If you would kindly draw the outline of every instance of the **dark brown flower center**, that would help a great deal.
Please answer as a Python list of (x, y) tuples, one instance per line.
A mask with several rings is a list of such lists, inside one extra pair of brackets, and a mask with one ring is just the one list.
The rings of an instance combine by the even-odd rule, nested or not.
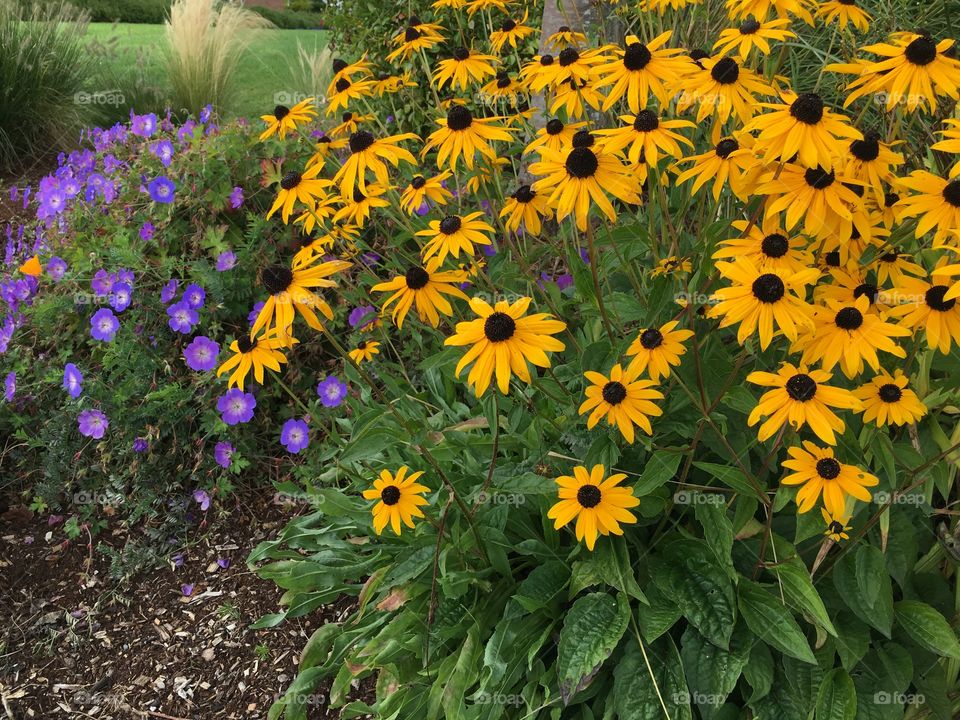
[(293, 280), (293, 273), (289, 268), (281, 266), (271, 266), (261, 270), (261, 282), (265, 289), (272, 295), (277, 295), (287, 290)]
[(761, 23), (752, 17), (742, 23), (739, 29), (740, 34), (745, 35), (751, 35), (757, 32), (761, 27)]
[[(837, 521), (831, 521), (831, 522), (828, 528), (829, 533), (833, 535), (838, 535), (844, 532), (844, 528), (843, 524)], [(841, 0), (841, 4), (845, 4), (842, 0)]]
[(578, 51), (573, 48), (565, 48), (558, 54), (558, 61), (562, 68), (573, 64), (578, 61), (580, 57)]
[(453, 216), (447, 216), (440, 221), (439, 228), (440, 232), (446, 235), (450, 235), (461, 229), (462, 221), (460, 217), (455, 215)]
[(462, 131), (468, 128), (472, 123), (472, 115), (467, 107), (460, 105), (456, 105), (448, 111), (447, 118), (447, 127), (453, 131)]
[(430, 278), (429, 274), (424, 268), (415, 266), (409, 268), (405, 274), (405, 281), (408, 288), (412, 290), (417, 290), (421, 289), (427, 285)]
[(928, 307), (933, 310), (939, 312), (947, 312), (953, 309), (956, 304), (956, 299), (944, 300), (944, 297), (949, 288), (944, 285), (935, 285), (925, 292), (925, 301)]
[(500, 29), (504, 32), (510, 32), (516, 28), (517, 24), (513, 19), (506, 19), (502, 24)]
[(491, 342), (502, 342), (511, 338), (514, 334), (516, 330), (516, 322), (511, 316), (503, 312), (497, 311), (487, 317), (484, 323), (484, 333), (487, 339)]
[(573, 134), (572, 143), (573, 148), (588, 148), (593, 146), (596, 140), (589, 130), (580, 130)]
[(840, 266), (840, 256), (839, 251), (831, 251), (824, 254), (824, 261), (827, 266), (836, 268)]
[(384, 488), (381, 492), (381, 499), (384, 504), (388, 506), (396, 505), (399, 501), (401, 497), (401, 492), (397, 486), (389, 485)]
[(868, 131), (862, 140), (855, 140), (851, 142), (850, 147), (851, 154), (860, 161), (867, 162), (875, 160), (879, 155), (880, 150), (879, 139), (879, 135), (874, 131)]
[(598, 486), (591, 484), (581, 485), (577, 492), (577, 501), (582, 507), (588, 509), (593, 508), (600, 504), (602, 497), (601, 491)]
[(569, 153), (565, 163), (565, 167), (568, 173), (575, 178), (582, 179), (594, 176), (599, 166), (599, 162), (594, 152), (586, 147), (576, 147)]
[(404, 39), (407, 43), (417, 40), (421, 37), (421, 33), (417, 29), (413, 27), (408, 27), (405, 32)]
[(554, 59), (552, 55), (548, 54), (543, 54), (540, 59), (540, 64), (543, 66), (550, 66), (554, 63)]
[(807, 169), (804, 174), (804, 179), (809, 186), (817, 190), (823, 190), (832, 185), (835, 180), (835, 173), (832, 171), (828, 172), (818, 165), (816, 168)]
[(942, 193), (943, 199), (952, 206), (955, 207), (960, 208), (960, 180), (953, 180), (945, 185)]
[(879, 292), (878, 288), (876, 285), (869, 283), (862, 283), (855, 288), (853, 293), (855, 300), (863, 296), (867, 296), (871, 304), (876, 302)]
[(470, 51), (466, 48), (461, 46), (457, 48), (453, 51), (453, 57), (456, 61), (461, 62), (466, 60), (470, 55)]
[(639, 339), (642, 347), (648, 350), (652, 350), (660, 346), (664, 341), (663, 335), (659, 329), (655, 328), (647, 328), (640, 334)]
[(924, 66), (933, 62), (937, 55), (937, 50), (936, 43), (930, 35), (922, 35), (909, 43), (904, 52), (906, 59), (911, 63), (918, 66)]
[(739, 77), (739, 66), (737, 62), (731, 58), (723, 58), (716, 62), (711, 70), (711, 77), (717, 82), (721, 84), (731, 84), (736, 83)]
[(810, 400), (815, 396), (817, 389), (817, 384), (808, 374), (800, 373), (790, 377), (785, 384), (785, 388), (790, 398), (796, 401), (802, 402), (806, 402)]
[(530, 185), (522, 185), (513, 193), (512, 197), (520, 203), (528, 203), (533, 200), (536, 194), (531, 188)]
[(645, 44), (637, 42), (629, 44), (624, 52), (623, 63), (626, 68), (631, 71), (639, 71), (648, 65), (652, 58), (652, 54)]
[(896, 193), (886, 193), (884, 197), (884, 203), (885, 207), (890, 207), (900, 200), (900, 196)]
[(813, 125), (820, 122), (824, 113), (824, 107), (822, 99), (817, 93), (801, 93), (792, 103), (790, 109), (790, 114), (796, 119), (804, 124)]
[(900, 387), (893, 383), (886, 383), (879, 388), (878, 395), (883, 402), (890, 403), (898, 402), (902, 396), (902, 391)]
[(358, 153), (367, 149), (374, 144), (375, 140), (374, 136), (370, 132), (363, 130), (359, 130), (352, 134), (349, 140), (349, 146), (352, 153)]
[(659, 125), (659, 120), (656, 113), (646, 109), (639, 112), (636, 116), (633, 125), (634, 129), (639, 132), (650, 132), (657, 129)]
[(547, 122), (546, 126), (546, 130), (549, 135), (556, 135), (561, 133), (564, 129), (564, 125), (562, 121), (558, 119), (554, 118)]
[(351, 83), (348, 79), (344, 77), (337, 80), (335, 84), (335, 88), (338, 93), (344, 92), (351, 87)]
[(241, 336), (237, 341), (238, 348), (241, 353), (247, 353), (254, 349), (257, 345), (257, 339), (246, 336)]
[(739, 149), (739, 144), (734, 138), (725, 138), (716, 144), (715, 148), (715, 152), (717, 156), (725, 160), (730, 154)]
[(411, 182), (411, 186), (415, 189), (419, 189), (425, 186), (427, 180), (421, 175), (417, 175), (412, 178)]
[(856, 307), (845, 307), (836, 313), (835, 318), (835, 324), (840, 328), (844, 330), (851, 331), (855, 330), (861, 327), (863, 323), (863, 315)]
[(829, 457), (819, 459), (816, 464), (816, 469), (819, 476), (826, 480), (833, 480), (839, 476), (841, 468), (840, 463), (834, 458)]
[(291, 171), (283, 176), (280, 182), (281, 188), (288, 191), (297, 187), (300, 183), (302, 179), (302, 175), (295, 171)]
[(611, 405), (619, 405), (627, 396), (627, 391), (625, 386), (621, 383), (617, 381), (611, 381), (606, 383), (602, 389), (602, 394), (603, 400)]
[(277, 105), (274, 109), (274, 116), (278, 122), (290, 113), (290, 109), (285, 106), (281, 105)]
[(778, 233), (774, 233), (764, 237), (761, 244), (761, 250), (767, 257), (775, 259), (783, 257), (789, 250), (789, 240), (783, 235)]
[(772, 304), (781, 300), (785, 293), (785, 286), (782, 280), (778, 275), (771, 273), (767, 273), (759, 276), (752, 284), (752, 292), (755, 298), (763, 303)]

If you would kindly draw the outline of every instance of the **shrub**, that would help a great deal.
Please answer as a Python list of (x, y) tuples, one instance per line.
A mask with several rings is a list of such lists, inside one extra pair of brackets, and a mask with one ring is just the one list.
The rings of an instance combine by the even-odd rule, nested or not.
[(110, 22), (148, 24), (161, 24), (168, 18), (171, 4), (171, 0), (72, 0), (72, 4), (89, 14), (91, 21), (96, 22)]
[(253, 6), (249, 9), (259, 14), (278, 28), (285, 29), (318, 29), (324, 27), (323, 14), (292, 10), (278, 11), (271, 8), (257, 6)]
[(84, 46), (85, 19), (61, 2), (35, 4), (31, 10), (22, 9), (12, 0), (0, 0), (0, 169), (26, 165), (38, 154), (55, 152), (74, 142), (80, 129), (90, 116), (89, 107), (78, 101), (78, 93), (82, 93), (91, 64)]
[(251, 30), (270, 26), (268, 22), (254, 13), (239, 6), (212, 0), (174, 0), (166, 30), (167, 74), (172, 90), (174, 107), (196, 114), (208, 102), (221, 109), (228, 101), (230, 88), (234, 78), (238, 57), (249, 43)]

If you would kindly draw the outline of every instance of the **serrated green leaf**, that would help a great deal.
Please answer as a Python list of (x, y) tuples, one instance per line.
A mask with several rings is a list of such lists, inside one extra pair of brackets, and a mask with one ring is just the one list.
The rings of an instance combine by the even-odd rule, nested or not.
[(816, 720), (852, 720), (856, 717), (858, 700), (856, 691), (853, 681), (848, 673), (840, 668), (835, 668), (827, 673), (821, 682), (817, 698), (814, 716)]
[(578, 692), (586, 687), (619, 642), (626, 629), (629, 617), (629, 603), (621, 594), (615, 598), (605, 593), (592, 593), (577, 599), (566, 615), (560, 635), (558, 650), (557, 671), (561, 695), (565, 705)]
[(782, 603), (763, 587), (749, 580), (741, 579), (738, 588), (738, 606), (748, 626), (767, 644), (796, 659), (812, 664), (817, 663), (806, 639), (792, 615)]
[(912, 600), (904, 600), (894, 604), (895, 616), (898, 625), (921, 647), (937, 655), (956, 659), (960, 659), (960, 643), (957, 639), (956, 634), (942, 614), (926, 603)]
[[(684, 677), (684, 670), (681, 658), (671, 638), (667, 635), (645, 647), (649, 668), (640, 649), (635, 642), (631, 642), (615, 669), (612, 696), (613, 711), (617, 720), (660, 720), (668, 716), (673, 720), (692, 720), (690, 697)], [(661, 700), (666, 705), (667, 715), (661, 704)]]

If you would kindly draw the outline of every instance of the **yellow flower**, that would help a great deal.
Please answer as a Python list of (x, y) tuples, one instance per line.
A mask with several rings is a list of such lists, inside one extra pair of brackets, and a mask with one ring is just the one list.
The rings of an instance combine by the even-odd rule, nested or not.
[(826, 0), (818, 4), (816, 15), (823, 18), (826, 23), (837, 22), (839, 30), (845, 29), (849, 23), (862, 32), (867, 32), (872, 17), (856, 4), (855, 0)]
[(626, 354), (634, 358), (629, 367), (641, 374), (645, 369), (654, 382), (671, 375), (671, 366), (679, 366), (681, 356), (687, 351), (683, 343), (695, 335), (692, 330), (676, 329), (679, 321), (669, 321), (659, 328), (651, 327), (643, 329), (629, 347)]
[(522, 223), (524, 232), (536, 236), (540, 234), (541, 228), (541, 217), (549, 217), (551, 214), (546, 197), (533, 191), (530, 186), (525, 184), (520, 186), (507, 200), (499, 215), (501, 218), (508, 217), (503, 226), (509, 232), (518, 232)]
[(765, 216), (769, 218), (780, 213), (784, 213), (784, 228), (791, 230), (798, 226), (802, 220), (805, 233), (819, 237), (836, 234), (843, 219), (851, 222), (853, 215), (850, 208), (859, 204), (859, 197), (845, 185), (857, 183), (853, 179), (818, 166), (810, 168), (788, 163), (760, 177), (755, 193), (770, 196), (766, 205)]
[(562, 25), (555, 32), (548, 36), (545, 42), (545, 47), (550, 50), (555, 51), (559, 51), (568, 46), (581, 46), (587, 44), (587, 39), (584, 33), (573, 30), (568, 25)]
[(453, 307), (443, 295), (448, 295), (465, 300), (470, 300), (459, 288), (458, 284), (464, 280), (464, 274), (460, 271), (439, 271), (440, 258), (432, 258), (423, 266), (412, 265), (403, 275), (397, 276), (393, 280), (375, 285), (372, 290), (376, 292), (393, 292), (383, 305), (384, 312), (391, 304), (396, 303), (391, 316), (398, 328), (402, 328), (403, 321), (411, 306), (414, 306), (421, 321), (428, 320), (435, 329), (439, 324), (441, 313), (449, 318), (453, 313)]
[(833, 448), (821, 448), (808, 441), (804, 441), (801, 447), (788, 448), (789, 459), (782, 463), (783, 467), (796, 471), (782, 479), (784, 485), (803, 485), (796, 497), (800, 514), (812, 509), (822, 494), (824, 507), (833, 517), (844, 516), (847, 497), (853, 497), (868, 503), (872, 498), (871, 492), (865, 488), (876, 486), (880, 481), (873, 475), (865, 472), (854, 466), (841, 463), (835, 458)]
[(453, 91), (458, 88), (467, 89), (474, 83), (482, 83), (486, 77), (495, 75), (496, 71), (491, 63), (496, 62), (497, 58), (492, 55), (473, 53), (465, 47), (460, 46), (453, 51), (453, 57), (440, 61), (437, 69), (433, 76), (433, 82), (439, 91), (449, 82)]
[(684, 158), (677, 162), (674, 171), (680, 164), (693, 163), (691, 167), (679, 173), (676, 181), (678, 185), (693, 179), (691, 194), (695, 194), (713, 178), (712, 195), (717, 202), (725, 183), (729, 183), (730, 190), (743, 201), (747, 200), (762, 170), (762, 165), (753, 152), (753, 137), (746, 133), (737, 133), (733, 136), (721, 138), (712, 149), (705, 153)]
[(313, 310), (319, 310), (330, 321), (334, 316), (328, 304), (314, 292), (315, 288), (336, 287), (336, 283), (328, 277), (351, 266), (347, 261), (333, 260), (310, 266), (289, 268), (277, 265), (264, 268), (260, 275), (261, 282), (270, 294), (251, 329), (252, 336), (261, 328), (277, 328), (278, 336), (285, 341), (295, 316), (295, 311), (300, 313), (310, 327), (319, 331), (323, 327)]
[(385, 160), (397, 168), (401, 160), (413, 165), (417, 164), (414, 156), (407, 150), (399, 146), (400, 142), (412, 139), (420, 139), (416, 134), (408, 133), (390, 136), (380, 139), (375, 138), (371, 132), (359, 130), (350, 136), (349, 145), (351, 153), (333, 178), (334, 183), (339, 183), (341, 195), (350, 196), (356, 186), (365, 193), (366, 181), (366, 171), (370, 169), (379, 184), (389, 186), (389, 173)]
[(849, 539), (847, 532), (852, 528), (847, 524), (850, 519), (850, 513), (843, 513), (835, 517), (828, 512), (825, 508), (821, 508), (821, 514), (827, 526), (823, 534), (833, 541), (838, 542), (842, 539), (844, 540)]
[(445, 205), (453, 198), (453, 194), (444, 187), (444, 182), (452, 176), (449, 171), (444, 171), (431, 178), (426, 178), (422, 175), (416, 175), (411, 179), (410, 183), (404, 190), (400, 198), (400, 208), (409, 215), (415, 214), (428, 198), (435, 205)]
[(310, 97), (289, 108), (283, 105), (277, 105), (272, 115), (264, 115), (260, 118), (268, 125), (258, 138), (262, 142), (276, 133), (281, 140), (285, 138), (287, 133), (294, 130), (300, 125), (308, 123), (316, 116), (316, 111), (313, 105), (314, 98)]
[(646, 108), (651, 94), (656, 97), (662, 107), (668, 104), (673, 93), (673, 88), (679, 80), (685, 63), (678, 56), (684, 51), (664, 47), (671, 37), (671, 31), (666, 31), (647, 43), (641, 42), (637, 36), (631, 35), (626, 37), (624, 49), (616, 48), (615, 59), (595, 66), (590, 72), (596, 79), (597, 90), (612, 85), (602, 108), (604, 112), (625, 97), (630, 111), (635, 114)]
[(628, 443), (633, 443), (635, 437), (634, 426), (638, 426), (648, 435), (652, 435), (652, 428), (649, 417), (662, 415), (664, 411), (651, 401), (664, 399), (663, 394), (654, 388), (654, 381), (638, 379), (643, 369), (633, 363), (624, 371), (620, 364), (615, 364), (611, 370), (609, 378), (598, 372), (588, 371), (583, 374), (590, 383), (585, 392), (587, 398), (578, 409), (580, 415), (591, 412), (586, 425), (588, 429), (594, 428), (601, 418), (606, 417), (609, 425), (617, 427)]
[(379, 353), (380, 342), (376, 341), (367, 341), (363, 340), (358, 342), (355, 349), (349, 351), (348, 355), (355, 363), (359, 364), (365, 361), (372, 361), (373, 357)]
[(645, 162), (652, 167), (657, 165), (661, 152), (678, 159), (683, 155), (680, 142), (692, 148), (693, 142), (672, 130), (683, 128), (695, 128), (694, 123), (684, 120), (662, 120), (652, 110), (642, 110), (635, 116), (621, 115), (620, 120), (629, 124), (623, 127), (598, 130), (596, 134), (604, 138), (604, 150), (613, 153), (617, 153), (628, 147), (627, 158), (632, 163)]
[(319, 199), (326, 199), (326, 189), (332, 185), (331, 181), (317, 177), (322, 169), (322, 165), (315, 165), (301, 173), (292, 171), (285, 174), (280, 181), (280, 188), (277, 197), (266, 216), (268, 220), (280, 208), (283, 222), (287, 223), (295, 205), (298, 201), (312, 211)]
[(517, 20), (510, 18), (504, 20), (499, 29), (491, 33), (490, 38), (491, 47), (495, 53), (500, 53), (505, 44), (509, 43), (512, 48), (516, 49), (518, 42), (531, 35), (535, 32), (534, 28), (525, 25), (528, 18), (528, 10), (525, 10), (523, 16)]
[(262, 385), (264, 381), (264, 368), (279, 372), (281, 364), (286, 363), (286, 358), (280, 350), (287, 344), (285, 340), (278, 337), (275, 330), (269, 330), (258, 337), (253, 334), (242, 336), (233, 341), (229, 347), (233, 355), (221, 364), (216, 373), (219, 378), (223, 373), (233, 370), (228, 380), (228, 388), (237, 386), (240, 390), (244, 389), (245, 379), (252, 368), (256, 381)]
[(747, 221), (738, 220), (731, 223), (735, 229), (746, 233), (746, 237), (720, 241), (720, 248), (711, 255), (716, 260), (734, 260), (742, 256), (748, 260), (762, 272), (769, 270), (785, 274), (799, 273), (807, 269), (811, 263), (810, 254), (805, 251), (806, 243), (801, 237), (792, 237), (783, 231), (776, 221), (766, 220), (760, 225)]
[(900, 198), (894, 209), (899, 220), (919, 216), (915, 233), (918, 238), (935, 229), (935, 239), (941, 240), (960, 227), (960, 179), (947, 180), (924, 170), (916, 170), (908, 177), (899, 179), (898, 184), (917, 193)]
[(682, 91), (677, 101), (677, 110), (682, 112), (696, 103), (698, 107), (696, 120), (699, 124), (712, 115), (723, 124), (734, 114), (741, 123), (749, 121), (759, 103), (756, 97), (773, 95), (773, 90), (762, 77), (745, 67), (733, 57), (703, 57), (694, 71), (682, 77), (679, 84)]
[(364, 79), (353, 82), (346, 77), (342, 77), (334, 82), (334, 92), (327, 97), (328, 106), (326, 111), (326, 115), (331, 115), (339, 109), (347, 107), (351, 100), (356, 100), (373, 95), (375, 83), (371, 80)]
[(578, 541), (585, 541), (588, 550), (593, 551), (598, 535), (623, 535), (620, 524), (631, 524), (636, 522), (636, 517), (627, 509), (638, 506), (640, 502), (633, 494), (632, 488), (619, 486), (627, 475), (621, 473), (613, 474), (605, 478), (605, 467), (597, 463), (589, 472), (585, 466), (575, 466), (573, 476), (561, 476), (556, 479), (559, 500), (548, 512), (548, 518), (554, 520), (555, 529), (560, 529), (576, 518), (575, 534)]
[(425, 516), (420, 507), (430, 504), (422, 495), (431, 491), (428, 487), (417, 482), (424, 472), (419, 471), (408, 474), (409, 466), (401, 466), (395, 476), (385, 468), (374, 482), (373, 488), (363, 491), (363, 497), (368, 500), (379, 500), (372, 509), (374, 529), (379, 536), (389, 523), (395, 534), (401, 535), (401, 521), (409, 528), (414, 528), (414, 518)]
[(908, 379), (898, 367), (892, 377), (885, 370), (868, 382), (853, 391), (863, 404), (863, 423), (875, 423), (879, 428), (888, 425), (903, 425), (917, 423), (927, 412), (927, 408), (914, 391), (908, 388)]
[(436, 123), (441, 126), (430, 135), (421, 153), (422, 157), (434, 147), (438, 148), (437, 167), (442, 169), (449, 158), (449, 168), (455, 172), (458, 159), (462, 157), (468, 168), (473, 169), (476, 153), (493, 160), (497, 155), (494, 149), (490, 146), (489, 141), (496, 140), (509, 141), (513, 138), (506, 128), (490, 124), (502, 118), (475, 118), (467, 107), (457, 104), (451, 107), (446, 117), (437, 119)]
[(750, 17), (742, 22), (739, 27), (722, 30), (717, 41), (712, 48), (722, 55), (733, 54), (746, 59), (755, 47), (762, 55), (769, 55), (771, 51), (769, 40), (784, 41), (797, 35), (785, 28), (791, 23), (789, 18), (777, 18), (760, 22), (754, 17)]
[(461, 251), (472, 257), (475, 245), (488, 245), (493, 244), (487, 234), (494, 234), (494, 228), (481, 219), (483, 212), (475, 212), (465, 216), (450, 215), (439, 221), (430, 221), (428, 229), (417, 232), (417, 236), (423, 236), (432, 238), (424, 245), (422, 253), (425, 260), (435, 256), (442, 262), (449, 254), (458, 259)]

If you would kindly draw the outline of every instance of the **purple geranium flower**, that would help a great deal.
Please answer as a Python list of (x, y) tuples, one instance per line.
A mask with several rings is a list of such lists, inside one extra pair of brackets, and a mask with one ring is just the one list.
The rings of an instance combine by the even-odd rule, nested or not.
[(109, 342), (113, 340), (120, 325), (112, 310), (108, 308), (102, 308), (95, 313), (91, 318), (91, 335), (95, 340)]
[(229, 202), (232, 209), (237, 209), (241, 207), (244, 201), (244, 196), (243, 189), (238, 186), (234, 187), (229, 197)]
[(4, 395), (6, 402), (12, 402), (16, 393), (17, 383), (16, 371), (10, 371), (5, 378), (4, 387), (5, 390)]
[(184, 356), (188, 367), (194, 371), (205, 372), (213, 369), (216, 365), (220, 348), (216, 342), (205, 336), (197, 336), (192, 341), (184, 350)]
[(233, 387), (218, 399), (217, 408), (221, 415), (223, 422), (229, 425), (234, 425), (247, 422), (253, 417), (253, 412), (256, 405), (255, 396)]
[(353, 329), (367, 324), (375, 319), (377, 315), (377, 311), (375, 307), (370, 305), (356, 307), (348, 316), (348, 322)]
[(73, 398), (78, 398), (82, 391), (83, 376), (75, 364), (68, 362), (65, 366), (63, 376), (63, 388), (67, 390), (68, 394)]
[(199, 284), (190, 284), (185, 289), (183, 295), (183, 301), (191, 308), (195, 310), (202, 308), (206, 297), (204, 289)]
[(189, 307), (186, 303), (181, 301), (168, 307), (167, 312), (169, 317), (168, 324), (173, 331), (185, 334), (192, 332), (193, 328), (199, 321), (199, 317), (196, 311)]
[(225, 272), (235, 267), (236, 263), (236, 256), (234, 252), (228, 250), (219, 254), (217, 258), (215, 267), (218, 272)]
[(330, 376), (318, 384), (317, 391), (323, 405), (331, 408), (339, 406), (347, 395), (348, 390), (348, 386), (342, 382), (335, 376)]
[(309, 437), (308, 426), (303, 420), (293, 419), (289, 419), (284, 424), (281, 431), (280, 441), (290, 453), (298, 453), (309, 445)]
[(250, 326), (252, 327), (259, 315), (266, 302), (263, 301), (258, 301), (248, 315), (248, 321)]
[(219, 465), (225, 469), (229, 469), (232, 462), (232, 455), (234, 454), (235, 450), (231, 443), (224, 441), (219, 441), (214, 448), (214, 458), (218, 465)]
[(52, 280), (56, 282), (62, 279), (68, 268), (66, 261), (59, 257), (55, 256), (50, 258), (46, 266), (46, 271)]
[(111, 292), (113, 285), (117, 280), (116, 276), (103, 269), (98, 269), (91, 280), (91, 287), (95, 295), (99, 296), (103, 296), (107, 295)]
[(148, 441), (144, 438), (136, 438), (133, 443), (133, 451), (137, 453), (144, 453), (149, 449), (149, 445)]
[(117, 282), (113, 287), (110, 296), (110, 304), (113, 309), (119, 313), (128, 308), (131, 302), (132, 287), (127, 282)]
[(155, 229), (154, 225), (150, 221), (146, 221), (141, 227), (139, 231), (139, 236), (141, 240), (145, 241), (150, 241), (154, 237)]
[(555, 281), (558, 287), (561, 291), (566, 289), (574, 284), (574, 280), (572, 275), (568, 273), (565, 273), (558, 276)]
[(186, 597), (189, 597), (194, 593), (195, 585), (191, 583), (185, 583), (181, 585), (181, 589), (182, 595)]
[(222, 569), (227, 569), (231, 566), (231, 561), (229, 557), (225, 557), (217, 559), (217, 565)]
[(169, 303), (175, 298), (179, 285), (178, 279), (171, 279), (165, 284), (161, 290), (161, 302), (165, 304)]
[(152, 145), (150, 150), (152, 154), (158, 158), (164, 167), (168, 167), (171, 164), (174, 153), (174, 148), (170, 140), (164, 139)]
[(152, 179), (147, 188), (148, 192), (152, 200), (159, 203), (173, 203), (176, 187), (173, 181), (163, 176)]
[(140, 137), (150, 137), (157, 131), (158, 120), (156, 115), (152, 113), (141, 115), (135, 115), (131, 109), (131, 123), (130, 132)]
[(202, 511), (208, 510), (211, 500), (209, 495), (204, 489), (198, 489), (193, 492), (193, 500), (199, 504)]
[(78, 417), (78, 424), (80, 433), (85, 436), (95, 439), (101, 439), (109, 425), (109, 421), (106, 415), (98, 409), (88, 409), (81, 412)]

